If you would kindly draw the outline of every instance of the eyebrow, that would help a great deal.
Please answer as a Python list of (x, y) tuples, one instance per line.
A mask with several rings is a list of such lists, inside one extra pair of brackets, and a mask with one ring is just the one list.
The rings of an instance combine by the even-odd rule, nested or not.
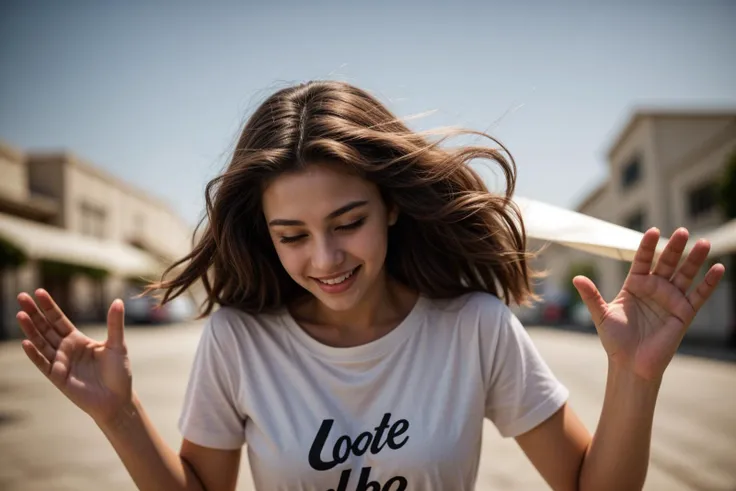
[[(328, 220), (336, 218), (348, 212), (360, 207), (367, 205), (368, 201), (363, 200), (361, 201), (354, 201), (347, 204), (330, 213), (326, 218)], [(269, 226), (301, 226), (305, 225), (304, 221), (289, 219), (274, 219), (268, 222)]]

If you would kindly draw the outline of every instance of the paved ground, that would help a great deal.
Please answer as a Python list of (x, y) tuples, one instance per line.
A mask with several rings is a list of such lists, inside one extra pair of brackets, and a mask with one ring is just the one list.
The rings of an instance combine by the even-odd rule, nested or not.
[[(134, 488), (125, 470), (106, 440), (89, 419), (46, 382), (25, 357), (19, 343), (0, 344), (0, 491), (55, 491), (130, 490)], [(678, 355), (670, 368), (663, 386), (656, 414), (651, 463), (646, 491), (736, 491), (736, 364)], [(134, 370), (136, 388), (154, 422), (170, 444), (178, 449), (180, 438), (175, 427), (192, 356), (199, 335), (198, 324), (166, 328), (146, 329), (130, 328), (126, 331)], [(571, 391), (571, 403), (590, 429), (594, 429), (600, 411), (605, 379), (605, 359), (597, 338), (588, 335), (544, 329), (531, 329), (532, 336), (554, 370)], [(502, 440), (491, 425), (487, 424), (477, 490), (542, 490), (548, 488), (512, 440)], [(244, 461), (239, 490), (252, 490), (247, 465)], [(89, 329), (90, 334), (94, 336), (100, 331)]]

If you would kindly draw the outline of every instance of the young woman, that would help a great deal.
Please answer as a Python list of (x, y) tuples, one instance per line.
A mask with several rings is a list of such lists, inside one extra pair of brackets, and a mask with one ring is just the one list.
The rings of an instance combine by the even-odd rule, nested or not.
[[(710, 249), (707, 241), (698, 241), (681, 263), (689, 233), (677, 229), (654, 265), (657, 229), (646, 231), (621, 292), (607, 304), (587, 277), (573, 280), (594, 320), (609, 362), (605, 402), (596, 432), (592, 437), (566, 402), (569, 392), (553, 375), (506, 304), (527, 302), (531, 295), (524, 226), (511, 201), (516, 168), (496, 149), (472, 146), (450, 148), (411, 131), (368, 93), (341, 82), (313, 82), (281, 90), (267, 99), (247, 122), (228, 169), (207, 186), (207, 226), (193, 252), (174, 265), (183, 268), (173, 277), (151, 285), (167, 302), (200, 280), (209, 294), (202, 315), (209, 315), (198, 348), (179, 424), (184, 439), (178, 454), (163, 442), (134, 393), (123, 333), (123, 303), (117, 299), (109, 309), (107, 341), (96, 342), (75, 329), (44, 290), (19, 295), (25, 352), (47, 378), (95, 421), (108, 438), (141, 490), (229, 490), (235, 488), (242, 446), (246, 443), (255, 484), (259, 490), (423, 490), (471, 490), (476, 480), (484, 417), (492, 421), (503, 436), (514, 438), (553, 490), (640, 490), (646, 475), (654, 409), (661, 379), (690, 322), (723, 276), (723, 265), (713, 265), (699, 284), (691, 285)], [(468, 164), (473, 159), (495, 160), (506, 175), (506, 194), (493, 196)]]

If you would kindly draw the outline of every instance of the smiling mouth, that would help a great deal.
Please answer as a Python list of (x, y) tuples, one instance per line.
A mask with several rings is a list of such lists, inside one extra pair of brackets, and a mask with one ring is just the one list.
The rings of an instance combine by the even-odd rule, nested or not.
[(350, 271), (340, 276), (327, 279), (322, 279), (314, 278), (317, 282), (327, 285), (336, 285), (340, 284), (344, 282), (356, 273), (360, 267), (359, 265)]

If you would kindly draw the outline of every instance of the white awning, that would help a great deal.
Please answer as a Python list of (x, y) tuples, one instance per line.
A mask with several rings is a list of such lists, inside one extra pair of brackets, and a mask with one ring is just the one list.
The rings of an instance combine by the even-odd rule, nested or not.
[(161, 271), (162, 265), (147, 253), (126, 244), (84, 236), (70, 231), (26, 220), (10, 215), (0, 213), (0, 236), (16, 246), (30, 258), (50, 260), (104, 269), (111, 273), (123, 276), (134, 276), (154, 274)]
[(736, 219), (732, 219), (732, 220), (709, 232), (702, 234), (702, 237), (708, 239), (711, 243), (711, 250), (709, 256), (713, 258), (717, 258), (736, 253)]
[[(527, 237), (547, 242), (552, 242), (601, 256), (631, 262), (643, 236), (641, 232), (636, 231), (577, 212), (541, 202), (520, 197), (513, 198), (520, 209), (526, 230)], [(662, 250), (667, 240), (661, 239), (658, 248), (658, 253)]]

